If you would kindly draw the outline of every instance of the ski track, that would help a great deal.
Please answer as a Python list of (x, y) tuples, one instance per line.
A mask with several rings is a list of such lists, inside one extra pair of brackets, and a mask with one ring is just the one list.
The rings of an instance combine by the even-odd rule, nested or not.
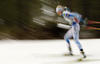
[(67, 46), (67, 44), (65, 40), (0, 40), (0, 64), (100, 64), (100, 39), (81, 39), (79, 40), (87, 56), (87, 58), (82, 61), (77, 61), (80, 57), (81, 59), (81, 55), (79, 50), (77, 46), (72, 39), (70, 40), (74, 56), (65, 56), (63, 55), (69, 52)]

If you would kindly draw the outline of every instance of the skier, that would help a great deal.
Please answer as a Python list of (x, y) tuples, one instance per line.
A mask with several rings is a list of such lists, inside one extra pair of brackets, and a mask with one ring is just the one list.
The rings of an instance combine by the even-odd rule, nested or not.
[(72, 12), (71, 10), (66, 7), (59, 5), (56, 7), (56, 12), (59, 16), (63, 16), (66, 21), (71, 25), (71, 27), (66, 33), (64, 36), (64, 39), (67, 41), (69, 50), (70, 51), (70, 55), (74, 55), (72, 53), (72, 51), (69, 39), (72, 37), (74, 38), (74, 40), (78, 47), (84, 59), (85, 57), (86, 59), (86, 56), (80, 43), (78, 40), (79, 40), (79, 35), (80, 27), (79, 23), (80, 21), (83, 22), (85, 21), (82, 19), (82, 15), (76, 12)]

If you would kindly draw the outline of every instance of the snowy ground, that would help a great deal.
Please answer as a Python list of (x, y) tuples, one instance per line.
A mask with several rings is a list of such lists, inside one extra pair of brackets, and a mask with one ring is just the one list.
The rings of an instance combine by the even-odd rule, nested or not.
[(0, 64), (100, 64), (100, 39), (83, 39), (79, 41), (81, 42), (83, 49), (84, 47), (85, 54), (86, 52), (87, 58), (83, 61), (77, 61), (77, 59), (81, 57), (81, 55), (76, 44), (75, 44), (73, 40), (70, 40), (71, 42), (72, 47), (74, 56), (65, 56), (62, 54), (68, 53), (67, 44), (64, 40), (1, 40), (0, 43)]

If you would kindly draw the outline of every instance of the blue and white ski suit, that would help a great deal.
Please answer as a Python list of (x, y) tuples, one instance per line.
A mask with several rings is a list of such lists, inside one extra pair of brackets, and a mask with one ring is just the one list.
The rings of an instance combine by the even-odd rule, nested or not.
[[(71, 28), (66, 32), (66, 34), (64, 35), (64, 38), (68, 42), (68, 44), (70, 44), (69, 40), (72, 36), (76, 44), (78, 45), (79, 48), (81, 51), (82, 47), (79, 41), (79, 31), (80, 31), (80, 26), (79, 26), (79, 22), (76, 21), (76, 19), (79, 21), (80, 21), (81, 17), (83, 16), (76, 12), (75, 13), (72, 13), (72, 12), (66, 10), (66, 11), (63, 11), (62, 15), (66, 21), (69, 22), (70, 25), (71, 25)], [(75, 18), (77, 18), (75, 19)]]

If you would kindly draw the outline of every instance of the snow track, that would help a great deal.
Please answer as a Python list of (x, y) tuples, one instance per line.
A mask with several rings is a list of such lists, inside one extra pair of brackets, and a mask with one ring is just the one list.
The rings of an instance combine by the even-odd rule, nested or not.
[(79, 40), (82, 45), (83, 48), (87, 56), (86, 60), (78, 62), (77, 59), (81, 57), (81, 55), (79, 50), (77, 46), (74, 42), (73, 40), (70, 40), (74, 56), (65, 56), (62, 54), (68, 53), (67, 44), (64, 40), (1, 40), (0, 43), (0, 64), (100, 64), (100, 39), (83, 39)]

